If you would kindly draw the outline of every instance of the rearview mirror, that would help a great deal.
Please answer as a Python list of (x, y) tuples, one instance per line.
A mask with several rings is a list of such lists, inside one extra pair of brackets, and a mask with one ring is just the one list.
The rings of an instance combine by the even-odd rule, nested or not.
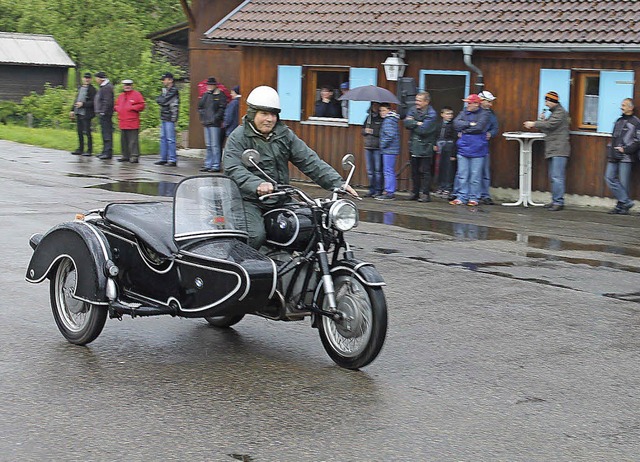
[(257, 168), (257, 165), (260, 161), (260, 154), (257, 150), (253, 149), (246, 149), (242, 154), (241, 159), (244, 166), (248, 167), (252, 166)]
[(354, 155), (349, 153), (345, 155), (342, 159), (341, 163), (343, 170), (348, 170), (354, 167), (355, 167), (355, 157)]

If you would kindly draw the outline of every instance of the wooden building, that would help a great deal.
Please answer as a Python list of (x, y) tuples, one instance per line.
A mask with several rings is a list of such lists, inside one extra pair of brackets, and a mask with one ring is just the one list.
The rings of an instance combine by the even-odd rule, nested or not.
[(67, 85), (68, 69), (76, 65), (59, 45), (52, 36), (43, 35), (0, 32), (0, 100), (18, 102), (33, 91), (40, 93), (44, 90), (45, 84), (49, 83), (52, 87)]
[[(241, 3), (226, 15), (202, 16), (210, 19), (209, 28), (201, 24), (190, 39), (191, 64), (200, 63), (198, 78), (223, 69), (231, 77), (237, 77), (245, 95), (255, 86), (267, 84), (279, 90), (283, 104), (282, 119), (326, 160), (337, 168), (343, 153), (355, 152), (361, 166), (355, 182), (366, 185), (361, 130), (368, 103), (350, 103), (348, 119), (316, 119), (311, 112), (321, 84), (348, 82), (353, 87), (372, 83), (398, 92), (398, 82), (386, 80), (382, 63), (393, 53), (398, 53), (406, 64), (405, 77), (413, 78), (418, 88), (430, 91), (435, 109), (449, 105), (460, 111), (464, 95), (486, 89), (498, 97), (494, 106), (502, 132), (522, 130), (522, 121), (535, 119), (543, 107), (543, 94), (550, 90), (558, 91), (562, 104), (571, 112), (571, 155), (567, 172), (567, 194), (583, 196), (610, 197), (603, 179), (606, 162), (605, 149), (623, 97), (640, 97), (634, 76), (640, 72), (640, 2), (627, 0), (561, 0), (550, 2), (523, 0), (433, 0), (429, 1), (363, 0), (322, 1), (312, 0), (252, 0)], [(499, 136), (491, 142), (492, 186), (513, 189), (518, 187), (518, 144)], [(533, 190), (548, 191), (547, 172), (540, 143), (534, 145)], [(640, 172), (633, 172), (631, 197), (640, 198)], [(406, 147), (398, 163), (399, 171), (409, 162)], [(235, 75), (222, 57), (232, 58), (228, 63), (240, 63)], [(402, 188), (408, 187), (408, 170), (400, 174)], [(204, 0), (193, 1), (204, 11)], [(208, 2), (217, 5), (240, 2)]]

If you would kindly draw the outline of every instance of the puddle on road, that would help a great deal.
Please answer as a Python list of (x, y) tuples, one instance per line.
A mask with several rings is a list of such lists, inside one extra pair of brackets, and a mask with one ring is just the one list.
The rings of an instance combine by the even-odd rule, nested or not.
[(101, 184), (90, 186), (92, 188), (102, 189), (115, 192), (119, 192), (134, 193), (154, 196), (173, 197), (177, 184), (177, 183), (165, 181), (119, 181), (117, 182)]
[[(360, 210), (360, 220), (364, 222), (392, 225), (412, 230), (425, 231), (451, 236), (457, 240), (498, 240), (518, 242), (523, 242), (529, 247), (545, 250), (560, 251), (576, 251), (599, 252), (627, 256), (640, 257), (640, 249), (598, 244), (585, 244), (538, 236), (530, 236), (498, 228), (466, 223), (462, 223), (433, 219), (427, 217), (388, 212)], [(92, 185), (91, 188), (97, 188), (117, 192), (135, 193), (153, 196), (173, 197), (177, 183), (166, 181), (117, 181), (117, 182)], [(579, 259), (571, 259), (557, 256), (554, 258), (573, 263), (580, 263)], [(597, 266), (598, 261), (585, 259), (583, 262), (592, 266)], [(380, 253), (395, 253), (390, 249), (375, 249)], [(634, 268), (630, 269), (619, 264), (621, 270), (638, 271)], [(543, 254), (538, 256), (531, 254), (532, 258), (540, 258)], [(86, 176), (88, 175), (70, 174), (72, 176)], [(617, 267), (609, 262), (606, 266)], [(99, 176), (95, 178), (104, 178)]]

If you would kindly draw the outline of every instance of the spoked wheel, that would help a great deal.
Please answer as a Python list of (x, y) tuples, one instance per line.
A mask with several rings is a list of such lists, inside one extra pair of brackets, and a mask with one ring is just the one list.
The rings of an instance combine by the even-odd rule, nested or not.
[(50, 283), (50, 298), (54, 319), (60, 331), (69, 342), (79, 345), (85, 345), (96, 339), (101, 332), (105, 324), (107, 316), (107, 308), (82, 301), (74, 298), (77, 281), (77, 270), (72, 258), (63, 258), (58, 265), (55, 274)]
[(206, 317), (204, 318), (210, 325), (215, 327), (222, 328), (227, 328), (232, 326), (240, 322), (244, 318), (244, 314), (240, 315), (216, 316)]
[[(338, 322), (323, 315), (319, 326), (319, 331), (322, 343), (329, 356), (341, 367), (355, 370), (365, 366), (373, 361), (380, 352), (385, 339), (387, 327), (387, 314), (386, 301), (381, 287), (370, 287), (363, 284), (349, 272), (343, 271), (334, 275), (334, 284), (337, 307), (338, 311), (344, 315)], [(328, 309), (328, 304), (323, 296), (322, 303), (324, 310)]]

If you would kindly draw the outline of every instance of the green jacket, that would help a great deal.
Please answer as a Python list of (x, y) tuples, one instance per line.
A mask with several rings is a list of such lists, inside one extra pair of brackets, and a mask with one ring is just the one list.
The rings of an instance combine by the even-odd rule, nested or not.
[[(434, 155), (433, 146), (435, 145), (438, 132), (437, 114), (431, 105), (428, 105), (424, 111), (420, 111), (415, 106), (411, 109), (404, 120), (404, 126), (411, 131), (409, 142), (409, 151), (412, 157), (430, 157)], [(419, 126), (418, 122), (423, 122)]]
[[(256, 149), (260, 154), (260, 167), (279, 184), (289, 184), (289, 167), (288, 162), (292, 162), (297, 168), (322, 187), (328, 190), (342, 186), (343, 180), (339, 173), (323, 160), (299, 138), (282, 122), (278, 121), (268, 139), (256, 132), (245, 117), (242, 125), (236, 128), (228, 138), (224, 150), (224, 170), (227, 175), (237, 182), (244, 199), (258, 203), (257, 189), (260, 183), (267, 181), (258, 170), (253, 167), (245, 167), (241, 160), (242, 153), (247, 149)], [(267, 201), (267, 205), (276, 203), (279, 201)]]

